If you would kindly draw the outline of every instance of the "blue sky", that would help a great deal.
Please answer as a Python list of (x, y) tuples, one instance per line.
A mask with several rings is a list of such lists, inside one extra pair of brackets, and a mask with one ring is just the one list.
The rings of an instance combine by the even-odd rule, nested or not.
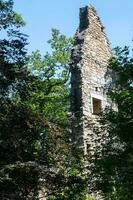
[(44, 54), (49, 48), (46, 42), (50, 38), (51, 32), (51, 28), (58, 28), (61, 32), (67, 36), (73, 36), (79, 23), (79, 8), (84, 6), (90, 3), (94, 5), (106, 29), (105, 29), (109, 39), (112, 44), (112, 47), (118, 46), (131, 45), (131, 41), (133, 38), (133, 0), (14, 0), (15, 8), (16, 11), (20, 12), (27, 23), (26, 27), (24, 28), (24, 32), (29, 35), (29, 42), (28, 51), (30, 52), (33, 50), (39, 49)]

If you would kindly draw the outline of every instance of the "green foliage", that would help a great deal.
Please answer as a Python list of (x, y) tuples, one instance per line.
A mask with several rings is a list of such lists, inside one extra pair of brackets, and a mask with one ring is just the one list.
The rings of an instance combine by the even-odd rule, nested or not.
[(35, 77), (31, 76), (30, 74), (24, 65), (26, 62), (26, 53), (25, 46), (27, 43), (26, 36), (19, 31), (19, 29), (23, 24), (22, 20), (19, 14), (15, 13), (13, 10), (13, 1), (9, 0), (10, 1), (0, 1), (0, 30), (5, 32), (5, 39), (0, 39), (0, 109), (0, 176), (0, 199), (15, 199), (13, 200), (22, 199), (36, 199), (38, 192), (39, 182), (39, 174), (38, 157), (39, 157), (37, 144), (40, 138), (40, 134), (44, 129), (44, 124), (43, 117), (39, 113), (35, 113), (28, 104), (28, 101), (32, 95), (32, 86), (34, 82)]
[(39, 74), (40, 71), (40, 76), (42, 76), (42, 78), (48, 79), (57, 78), (64, 83), (64, 82), (68, 81), (69, 77), (69, 64), (71, 52), (71, 49), (73, 45), (73, 38), (69, 38), (67, 39), (65, 35), (60, 34), (59, 30), (55, 29), (52, 29), (52, 38), (47, 42), (50, 44), (52, 51), (52, 53), (48, 53), (48, 52), (42, 57), (40, 52), (38, 50), (32, 53), (32, 54), (30, 57), (29, 63), (28, 63), (30, 68), (33, 70), (37, 70)]
[(85, 200), (94, 200), (96, 199), (92, 196), (88, 194), (86, 194)]
[(118, 108), (118, 111), (108, 110), (104, 117), (104, 123), (108, 127), (109, 137), (109, 141), (104, 147), (103, 153), (103, 157), (98, 162), (98, 170), (102, 178), (97, 181), (100, 187), (106, 194), (106, 199), (121, 200), (126, 200), (133, 199), (133, 145), (132, 147), (133, 141), (133, 133), (132, 135), (133, 129), (133, 63), (132, 52), (130, 52), (128, 46), (123, 49), (119, 48), (116, 49), (116, 55), (111, 59), (110, 64), (110, 68), (115, 72), (116, 82), (113, 88), (109, 91), (109, 95), (116, 104)]
[(7, 30), (7, 28), (18, 27), (16, 28), (20, 27), (25, 24), (25, 23), (20, 14), (15, 12), (13, 9), (13, 0), (0, 0), (0, 30), (5, 29)]
[[(88, 178), (84, 171), (84, 165), (82, 161), (82, 157), (79, 153), (75, 158), (73, 155), (69, 146), (68, 116), (70, 103), (70, 82), (69, 65), (71, 50), (73, 43), (73, 39), (68, 37), (68, 39), (57, 30), (52, 28), (52, 38), (48, 42), (51, 46), (52, 51), (49, 53), (47, 52), (43, 57), (38, 50), (34, 52), (29, 57), (28, 67), (32, 74), (33, 74), (38, 78), (35, 83), (34, 90), (36, 87), (37, 91), (33, 94), (32, 99), (29, 104), (35, 112), (41, 112), (48, 124), (47, 131), (45, 127), (46, 134), (42, 135), (42, 140), (41, 138), (43, 149), (40, 158), (41, 163), (45, 168), (42, 172), (41, 177), (43, 177), (45, 188), (47, 188), (47, 196), (49, 200), (56, 199), (62, 200), (66, 199), (78, 200), (90, 198), (87, 196), (88, 190)], [(46, 164), (50, 168), (46, 170)]]
[(5, 39), (0, 39), (0, 128), (0, 199), (27, 200), (37, 200), (39, 191), (44, 187), (47, 192), (47, 197), (53, 199), (88, 199), (87, 192), (88, 179), (84, 171), (82, 160), (78, 154), (78, 158), (73, 157), (68, 142), (68, 115), (70, 103), (69, 95), (70, 91), (69, 68), (70, 55), (73, 42), (72, 38), (67, 38), (54, 28), (52, 31), (52, 37), (48, 42), (51, 46), (53, 52), (47, 53), (43, 58), (39, 51), (33, 52), (27, 64), (27, 59), (25, 46), (27, 43), (27, 37), (18, 30), (25, 24), (20, 14), (13, 11), (13, 0), (4, 1), (0, 0), (0, 31), (4, 31)]
[(21, 24), (21, 26), (25, 26), (26, 24), (26, 23), (23, 19), (21, 14), (16, 12), (14, 12), (13, 18), (14, 16), (14, 20), (17, 24)]
[[(53, 122), (57, 124), (66, 124), (67, 122), (68, 114), (70, 103), (69, 97), (70, 89), (70, 80), (69, 65), (71, 50), (73, 44), (73, 40), (72, 38), (68, 38), (68, 39), (57, 30), (56, 29), (52, 29), (52, 38), (47, 42), (51, 45), (52, 53), (48, 53), (48, 51), (43, 57), (41, 54), (38, 50), (32, 53), (32, 54), (29, 58), (28, 67), (32, 72), (34, 74), (39, 77), (41, 81), (40, 84), (38, 81), (37, 85), (40, 89), (40, 93), (36, 94), (33, 98), (32, 106), (33, 104), (35, 109), (40, 109), (47, 119), (49, 121)], [(35, 103), (38, 102), (38, 104), (36, 108), (35, 107)]]
[[(79, 156), (78, 160), (77, 160), (73, 158), (72, 160), (72, 156), (70, 156), (65, 160), (64, 167), (66, 168), (62, 169), (62, 170), (59, 178), (58, 186), (57, 190), (53, 190), (51, 194), (48, 196), (48, 200), (55, 199), (55, 200), (64, 199), (69, 200), (67, 199), (78, 200), (82, 200), (82, 199), (86, 200), (88, 191), (87, 189), (88, 187), (88, 180), (87, 175), (85, 175), (83, 164)], [(67, 167), (66, 165), (67, 162)], [(57, 184), (57, 179), (56, 182)]]

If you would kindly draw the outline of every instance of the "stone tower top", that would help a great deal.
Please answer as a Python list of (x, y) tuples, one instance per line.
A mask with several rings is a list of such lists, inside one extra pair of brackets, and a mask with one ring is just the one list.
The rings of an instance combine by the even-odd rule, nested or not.
[[(86, 58), (89, 56), (91, 57), (91, 60), (97, 59), (97, 62), (102, 62), (102, 66), (104, 61), (107, 62), (107, 61), (111, 56), (111, 49), (109, 41), (105, 32), (104, 31), (104, 27), (95, 9), (92, 5), (89, 5), (82, 8), (80, 8), (80, 20), (79, 27), (76, 33), (75, 38), (75, 46), (78, 45), (78, 48), (80, 44), (80, 53), (86, 54), (87, 52), (88, 56)], [(101, 55), (105, 54), (104, 55), (104, 56)]]
[(89, 27), (89, 23), (90, 23), (92, 18), (94, 18), (94, 16), (97, 16), (100, 23), (102, 27), (103, 27), (100, 21), (100, 19), (97, 15), (97, 13), (95, 9), (92, 5), (90, 5), (80, 8), (80, 21), (79, 30), (82, 31), (87, 28)]

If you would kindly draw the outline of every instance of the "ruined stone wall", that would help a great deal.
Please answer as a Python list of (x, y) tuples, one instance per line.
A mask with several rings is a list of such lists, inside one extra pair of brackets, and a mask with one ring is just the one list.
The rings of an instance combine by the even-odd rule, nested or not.
[(94, 127), (97, 122), (97, 116), (93, 112), (93, 97), (101, 101), (101, 106), (103, 111), (107, 105), (108, 107), (110, 103), (106, 95), (106, 85), (108, 81), (110, 81), (111, 77), (107, 75), (108, 71), (107, 67), (108, 65), (108, 61), (111, 56), (111, 48), (105, 33), (104, 28), (93, 6), (87, 6), (80, 9), (80, 24), (75, 36), (75, 44), (72, 53), (71, 71), (72, 75), (71, 81), (72, 89), (71, 93), (72, 95), (72, 123), (73, 141), (78, 147), (83, 148), (85, 153), (87, 152), (91, 154), (94, 150), (96, 145), (96, 136), (93, 130)]
[[(108, 135), (107, 131), (101, 131), (101, 126), (99, 122), (99, 118), (98, 113), (94, 113), (94, 104), (96, 101), (96, 105), (100, 106), (100, 111), (104, 110), (107, 107), (112, 107), (113, 104), (106, 94), (107, 92), (107, 88), (113, 80), (112, 74), (108, 68), (108, 62), (112, 54), (110, 45), (106, 35), (104, 31), (104, 28), (98, 16), (94, 7), (90, 6), (85, 7), (80, 9), (80, 24), (78, 29), (75, 35), (75, 43), (74, 47), (72, 51), (71, 62), (71, 98), (72, 100), (71, 105), (72, 119), (71, 117), (72, 138), (72, 142), (73, 146), (77, 147), (82, 149), (84, 153), (92, 158), (96, 151), (101, 151), (102, 145), (106, 142)], [(102, 197), (97, 195), (96, 198), (98, 200), (103, 199)]]

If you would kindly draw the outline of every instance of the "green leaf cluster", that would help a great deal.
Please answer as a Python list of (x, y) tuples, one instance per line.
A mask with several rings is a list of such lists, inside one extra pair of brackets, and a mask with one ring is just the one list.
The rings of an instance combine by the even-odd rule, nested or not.
[(115, 49), (116, 53), (110, 61), (109, 65), (114, 74), (115, 82), (112, 88), (110, 88), (108, 95), (114, 101), (117, 106), (117, 110), (108, 110), (104, 115), (103, 119), (104, 123), (108, 129), (109, 135), (109, 140), (105, 146), (102, 153), (102, 157), (97, 162), (97, 168), (101, 177), (98, 181), (98, 186), (103, 190), (106, 195), (106, 199), (121, 200), (126, 200), (133, 199), (133, 144), (133, 85), (133, 64), (132, 51), (127, 47), (123, 48), (125, 49), (119, 48)]
[(47, 198), (62, 199), (82, 199), (86, 198), (87, 190), (87, 179), (83, 172), (82, 163), (72, 155), (68, 142), (69, 135), (68, 126), (68, 117), (70, 102), (70, 80), (69, 65), (71, 50), (73, 43), (73, 39), (65, 36), (55, 29), (52, 30), (52, 38), (48, 41), (52, 49), (51, 53), (46, 53), (43, 57), (38, 50), (34, 52), (28, 58), (25, 47), (27, 43), (27, 36), (19, 30), (25, 24), (20, 14), (16, 13), (13, 9), (13, 0), (4, 1), (0, 0), (0, 32), (5, 31), (6, 34), (4, 39), (0, 38), (0, 126), (0, 199), (29, 200), (35, 200), (39, 199), (39, 191), (45, 190), (47, 193)]

